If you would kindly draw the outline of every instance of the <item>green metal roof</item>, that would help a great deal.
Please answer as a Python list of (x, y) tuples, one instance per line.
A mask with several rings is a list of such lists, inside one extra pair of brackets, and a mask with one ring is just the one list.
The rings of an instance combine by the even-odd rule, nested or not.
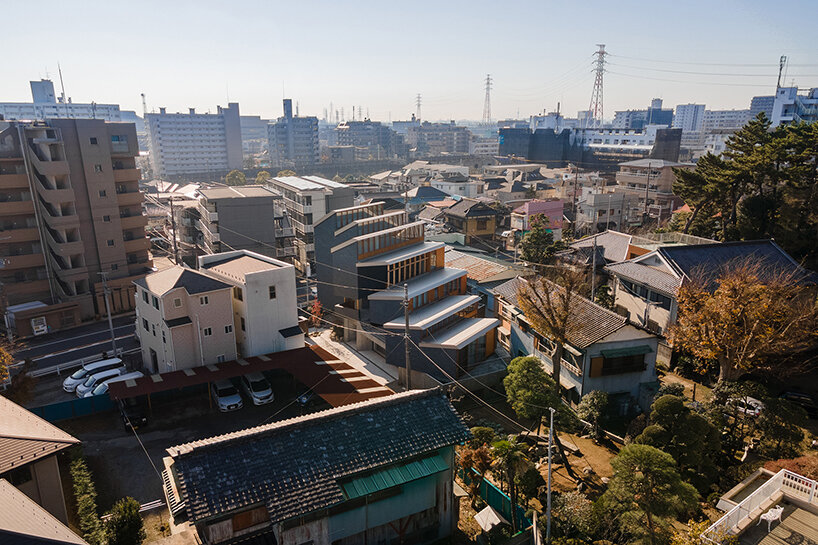
[(653, 351), (648, 345), (637, 345), (639, 346), (634, 346), (616, 349), (604, 350), (601, 351), (602, 356), (606, 358), (613, 358), (647, 354)]
[(439, 455), (434, 455), (402, 464), (394, 465), (360, 477), (355, 477), (344, 483), (340, 483), (343, 490), (348, 499), (360, 497), (390, 488), (440, 472), (449, 468), (445, 460)]

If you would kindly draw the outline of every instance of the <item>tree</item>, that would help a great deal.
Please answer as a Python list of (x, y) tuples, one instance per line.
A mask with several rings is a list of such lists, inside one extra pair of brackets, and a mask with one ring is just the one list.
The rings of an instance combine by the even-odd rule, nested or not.
[(10, 366), (14, 363), (12, 357), (6, 349), (0, 346), (0, 384), (4, 383), (9, 379), (10, 375)]
[(752, 371), (766, 371), (781, 375), (798, 371), (815, 359), (814, 349), (818, 344), (818, 306), (813, 295), (796, 273), (786, 273), (766, 268), (758, 260), (744, 260), (727, 264), (717, 279), (699, 278), (686, 282), (677, 293), (678, 315), (676, 324), (670, 328), (669, 336), (672, 346), (705, 360), (716, 360), (719, 365), (719, 381), (734, 380), (744, 373)]
[(472, 443), (478, 446), (485, 445), (493, 443), (495, 438), (495, 434), (494, 430), (490, 427), (481, 426), (471, 427), (471, 430), (473, 437)]
[(321, 324), (323, 316), (323, 308), (321, 303), (319, 299), (314, 299), (310, 307), (311, 323), (313, 327), (319, 327)]
[(82, 537), (91, 545), (102, 545), (104, 541), (104, 532), (98, 515), (96, 501), (96, 490), (91, 475), (84, 458), (78, 456), (71, 462), (70, 469), (74, 494)]
[(494, 459), (494, 465), (503, 476), (508, 487), (511, 502), (512, 522), (511, 520), (513, 532), (516, 533), (518, 528), (517, 511), (516, 506), (518, 505), (516, 480), (518, 475), (526, 468), (528, 460), (526, 454), (528, 447), (524, 443), (519, 443), (516, 437), (509, 440), (504, 440), (494, 443), (492, 450), (492, 454)]
[[(35, 365), (32, 359), (25, 359), (22, 366), (17, 371), (11, 379), (11, 383), (7, 388), (5, 394), (7, 398), (19, 404), (24, 404), (32, 399), (34, 389), (39, 379), (31, 374), (35, 369)], [(0, 384), (2, 382), (2, 370), (0, 370)], [(0, 363), (0, 369), (4, 366)]]
[(660, 386), (654, 398), (657, 399), (665, 395), (670, 395), (675, 396), (681, 398), (685, 398), (684, 391), (684, 385), (680, 383), (674, 382), (668, 382), (670, 383), (665, 383)]
[(664, 395), (656, 400), (651, 407), (650, 423), (641, 434), (634, 439), (635, 443), (651, 445), (669, 454), (677, 461), (680, 472), (685, 479), (693, 483), (696, 488), (704, 492), (717, 475), (714, 459), (720, 450), (719, 430), (704, 417), (694, 412), (684, 404), (683, 398), (671, 395)]
[(231, 170), (225, 178), (225, 183), (230, 186), (242, 186), (246, 184), (246, 178), (245, 174), (241, 171), (237, 170)]
[(610, 286), (606, 284), (599, 286), (596, 290), (595, 299), (595, 303), (609, 310), (614, 310), (615, 304), (615, 298), (612, 291)]
[(479, 494), (480, 487), (485, 474), (491, 468), (492, 460), (492, 455), (489, 449), (486, 445), (481, 445), (475, 448), (466, 446), (458, 448), (457, 452), (459, 465), (464, 471), (464, 482), (466, 485), (473, 506)]
[(520, 250), (522, 259), (529, 262), (537, 264), (544, 264), (558, 249), (562, 249), (562, 245), (554, 242), (553, 233), (548, 229), (549, 221), (548, 217), (542, 214), (533, 214), (529, 220), (529, 230), (523, 237), (520, 243)]
[(684, 529), (675, 529), (670, 539), (670, 545), (712, 545), (714, 542), (720, 545), (738, 545), (738, 536), (733, 535), (724, 530), (718, 531), (716, 536), (711, 537), (712, 541), (709, 541), (703, 537), (703, 533), (710, 527), (712, 523), (708, 518), (703, 521), (697, 522), (691, 519)]
[(686, 218), (682, 231), (684, 233), (688, 233), (699, 215), (704, 209), (712, 214), (714, 212), (713, 205), (721, 196), (724, 189), (724, 176), (725, 162), (717, 156), (709, 153), (699, 159), (694, 170), (679, 168), (672, 169), (677, 179), (673, 182), (673, 193), (682, 199), (690, 207), (691, 212)]
[(805, 425), (806, 415), (803, 409), (783, 399), (777, 398), (769, 398), (764, 400), (764, 408), (758, 416), (758, 428), (761, 434), (760, 450), (764, 455), (775, 458), (791, 457), (799, 453), (799, 447), (804, 438), (804, 433), (801, 426)]
[(682, 481), (676, 469), (676, 465), (671, 455), (649, 445), (633, 444), (625, 446), (611, 462), (614, 472), (607, 491), (602, 496), (603, 503), (621, 511), (619, 519), (623, 529), (635, 537), (637, 541), (655, 545), (667, 542), (669, 519), (689, 511), (695, 507), (698, 495), (694, 487)]
[(786, 469), (793, 472), (813, 480), (818, 480), (818, 455), (811, 454), (791, 459), (781, 459), (768, 462), (764, 464), (764, 468), (776, 474), (780, 469)]
[(597, 439), (601, 439), (604, 435), (602, 426), (602, 422), (608, 403), (608, 394), (600, 390), (594, 390), (583, 396), (577, 408), (577, 413), (580, 418), (591, 423), (593, 436)]
[(139, 513), (140, 503), (131, 497), (126, 497), (121, 499), (113, 506), (108, 519), (105, 523), (105, 531), (107, 539), (107, 545), (141, 545), (146, 537), (146, 533), (143, 526), (143, 520)]
[(260, 185), (270, 180), (271, 176), (269, 172), (262, 170), (257, 173), (255, 180), (255, 183)]
[(586, 495), (578, 491), (569, 491), (558, 495), (555, 499), (553, 513), (560, 531), (565, 537), (582, 538), (590, 536), (593, 532), (594, 528), (594, 523), (593, 502), (588, 499)]
[(533, 420), (539, 424), (548, 411), (549, 406), (558, 409), (561, 405), (555, 382), (548, 376), (538, 358), (531, 356), (514, 358), (509, 364), (506, 377), (502, 380), (510, 405), (518, 417)]
[(277, 173), (276, 177), (281, 177), (296, 176), (296, 172), (292, 170), (288, 169), (284, 169), (286, 170), (281, 170)]

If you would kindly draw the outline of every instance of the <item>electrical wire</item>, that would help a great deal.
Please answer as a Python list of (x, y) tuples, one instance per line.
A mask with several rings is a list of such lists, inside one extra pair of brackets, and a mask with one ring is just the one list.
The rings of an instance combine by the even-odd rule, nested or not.
[[(736, 73), (723, 73), (709, 72), (691, 71), (666, 69), (638, 66), (608, 62), (609, 65), (632, 69), (659, 72), (708, 76), (725, 77), (761, 77), (768, 78), (775, 77), (775, 74), (765, 73), (746, 74)], [(817, 77), (813, 74), (800, 74), (792, 77)]]
[[(779, 68), (779, 63), (724, 63), (700, 62), (683, 61), (663, 59), (653, 59), (621, 55), (613, 53), (606, 52), (608, 56), (632, 60), (662, 64), (667, 64), (676, 65), (681, 64), (685, 65), (710, 66), (739, 67), (770, 67)], [(815, 64), (790, 64), (787, 66), (809, 67), (818, 66)]]

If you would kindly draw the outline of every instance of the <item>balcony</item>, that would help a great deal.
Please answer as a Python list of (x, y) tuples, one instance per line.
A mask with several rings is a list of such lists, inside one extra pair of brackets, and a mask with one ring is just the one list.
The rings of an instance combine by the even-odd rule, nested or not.
[(28, 200), (29, 201), (10, 201), (0, 202), (0, 217), (15, 215), (34, 215), (34, 207), (32, 201)]
[(211, 231), (209, 225), (204, 222), (200, 220), (196, 220), (196, 227), (202, 234), (205, 239), (211, 241), (216, 242), (220, 241), (219, 231)]
[(39, 233), (37, 227), (23, 227), (25, 228), (0, 230), (0, 243), (7, 243), (30, 242), (39, 240)]
[(291, 226), (287, 228), (275, 228), (275, 238), (294, 237), (294, 230)]
[(200, 202), (198, 209), (203, 219), (212, 223), (218, 221), (218, 213), (214, 211), (209, 209), (204, 205)]
[(136, 168), (124, 168), (120, 169), (113, 169), (114, 181), (118, 183), (123, 182), (138, 182), (141, 178), (141, 174), (140, 169)]
[(62, 242), (56, 239), (48, 229), (44, 229), (46, 241), (53, 252), (58, 255), (65, 258), (70, 258), (71, 256), (81, 254), (84, 250), (84, 246), (81, 240)]
[(58, 279), (59, 279), (65, 282), (73, 282), (86, 279), (88, 278), (88, 268), (84, 266), (61, 269), (58, 265), (54, 271)]
[(143, 201), (143, 193), (137, 190), (136, 191), (124, 192), (117, 192), (117, 202), (119, 206), (141, 205)]
[(42, 217), (47, 225), (56, 230), (79, 226), (79, 216), (75, 214), (60, 215), (54, 214), (44, 206), (40, 208), (44, 211)]
[(13, 301), (17, 298), (31, 295), (46, 294), (50, 291), (48, 280), (28, 280), (21, 282), (8, 282), (4, 283), (4, 289), (8, 298)]
[(131, 156), (136, 154), (132, 153), (128, 142), (115, 141), (110, 143), (111, 149), (111, 155), (126, 155)]
[(139, 237), (132, 240), (124, 240), (124, 248), (126, 253), (130, 253), (142, 251), (147, 251), (150, 247), (150, 240), (145, 237)]
[(295, 247), (288, 247), (284, 248), (277, 248), (276, 251), (276, 256), (279, 257), (284, 257), (295, 256), (296, 252), (296, 251)]
[(28, 188), (28, 179), (25, 173), (8, 173), (4, 170), (0, 170), (0, 187), (7, 188)]
[(124, 230), (128, 229), (132, 229), (147, 226), (148, 222), (147, 216), (141, 214), (137, 215), (136, 214), (131, 216), (120, 217), (121, 228)]
[(6, 256), (0, 257), (0, 268), (7, 270), (25, 269), (28, 268), (43, 267), (45, 263), (43, 253), (39, 253), (37, 254), (31, 254), (12, 256)]
[(69, 174), (69, 167), (67, 161), (63, 160), (41, 160), (38, 153), (34, 152), (29, 155), (32, 165), (36, 171), (45, 176), (56, 176)]
[(39, 182), (35, 184), (38, 193), (45, 202), (58, 206), (62, 203), (73, 202), (75, 199), (74, 191), (70, 188), (62, 189), (51, 189), (44, 186)]

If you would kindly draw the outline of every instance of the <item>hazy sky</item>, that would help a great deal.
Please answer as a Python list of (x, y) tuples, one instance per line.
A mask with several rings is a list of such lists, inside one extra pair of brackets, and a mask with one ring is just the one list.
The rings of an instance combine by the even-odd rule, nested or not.
[(605, 118), (616, 110), (645, 107), (653, 96), (664, 98), (666, 107), (689, 102), (707, 103), (708, 108), (747, 108), (752, 96), (774, 92), (779, 55), (789, 55), (787, 83), (794, 78), (799, 87), (818, 86), (818, 7), (815, 0), (701, 1), (476, 1), (338, 1), (164, 0), (52, 1), (4, 0), (0, 6), (5, 52), (0, 63), (0, 101), (31, 101), (28, 81), (49, 75), (58, 87), (57, 63), (61, 63), (66, 93), (78, 102), (117, 103), (141, 113), (140, 93), (145, 92), (149, 110), (165, 105), (169, 111), (212, 110), (229, 99), (240, 103), (242, 114), (280, 116), (282, 92), (300, 103), (300, 114), (321, 116), (331, 101), (349, 117), (352, 106), (362, 106), (374, 120), (405, 119), (414, 111), (415, 94), (421, 93), (424, 119), (481, 119), (486, 73), (493, 75), (492, 117), (497, 119), (555, 109), (558, 100), (569, 115), (588, 108), (593, 82), (591, 62), (597, 43), (604, 43), (611, 54), (604, 82)]

